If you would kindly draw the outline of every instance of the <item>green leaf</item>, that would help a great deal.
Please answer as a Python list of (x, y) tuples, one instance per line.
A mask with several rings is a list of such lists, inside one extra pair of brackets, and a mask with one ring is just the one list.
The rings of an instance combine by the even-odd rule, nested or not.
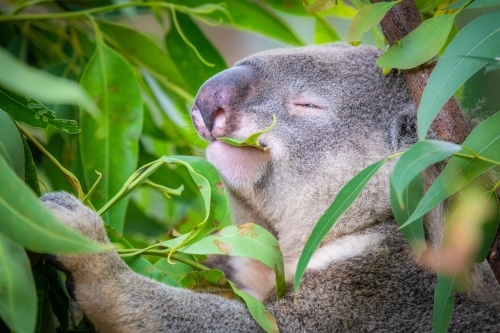
[[(248, 30), (283, 42), (289, 44), (299, 46), (305, 45), (304, 41), (302, 40), (288, 23), (272, 11), (257, 3), (249, 0), (225, 0), (224, 3), (228, 13), (230, 14), (231, 19), (224, 13), (220, 11), (216, 11), (210, 14), (198, 15), (203, 18), (209, 18), (214, 23), (222, 23), (230, 25), (239, 30)], [(175, 0), (170, 2), (182, 5), (192, 7), (198, 6), (207, 4), (205, 0)]]
[(57, 119), (55, 113), (44, 106), (36, 100), (28, 96), (24, 97), (8, 91), (0, 89), (0, 107), (9, 114), (16, 120), (27, 124), (34, 127), (43, 128), (48, 128), (50, 126), (67, 133), (74, 134), (80, 132), (77, 122), (73, 120)]
[(314, 44), (323, 44), (338, 41), (342, 40), (335, 30), (323, 17), (318, 14), (315, 14), (315, 21)]
[[(493, 162), (500, 163), (500, 134), (497, 129), (500, 128), (500, 112), (498, 112), (476, 127), (461, 146), (471, 150), (487, 160), (475, 158), (466, 150), (462, 150), (459, 156), (452, 157), (445, 168), (429, 189), (407, 222), (403, 224), (400, 228), (404, 227), (431, 210), (441, 202), (464, 187), (475, 178), (495, 166)], [(472, 156), (470, 158), (463, 156)]]
[(37, 309), (36, 308), (36, 293), (34, 281), (31, 271), (31, 265), (23, 247), (13, 241), (0, 232), (0, 316), (2, 319), (12, 331), (22, 333), (31, 333), (35, 330)]
[(262, 130), (257, 131), (254, 133), (250, 134), (247, 138), (243, 139), (236, 138), (222, 137), (217, 138), (217, 140), (221, 141), (227, 144), (240, 147), (241, 146), (249, 146), (257, 148), (264, 151), (267, 151), (268, 147), (262, 145), (258, 140), (261, 135), (270, 131), (275, 127), (277, 120), (276, 116), (273, 114), (273, 120), (270, 126)]
[(217, 293), (221, 292), (220, 289), (226, 287), (228, 283), (223, 272), (217, 269), (213, 269), (209, 270), (201, 271), (196, 271), (188, 272), (179, 282), (183, 288), (199, 291)]
[(385, 14), (397, 4), (402, 0), (391, 2), (383, 2), (367, 5), (362, 8), (356, 15), (353, 19), (349, 27), (349, 29), (344, 39), (346, 42), (361, 41), (363, 34), (371, 29), (377, 25), (384, 18)]
[(433, 333), (446, 333), (454, 310), (454, 300), (452, 292), (453, 290), (455, 280), (455, 276), (452, 277), (440, 274), (438, 274), (437, 283), (434, 290), (433, 324), (432, 325)]
[[(499, 225), (500, 219), (500, 209), (498, 196), (497, 196), (495, 191), (489, 191), (485, 194), (487, 195), (484, 202), (485, 206), (482, 210), (483, 213), (492, 212), (486, 216), (477, 216), (478, 221), (481, 225), (481, 246), (478, 250), (474, 259), (475, 262), (480, 262), (484, 261), (487, 257), (493, 243), (496, 237)], [(489, 208), (488, 205), (492, 205)]]
[(165, 156), (142, 167), (129, 178), (118, 192), (97, 214), (100, 214), (127, 194), (133, 189), (147, 180), (150, 175), (159, 169), (162, 165), (167, 164), (182, 165), (188, 170), (189, 174), (201, 193), (204, 202), (205, 214), (203, 221), (196, 226), (189, 234), (177, 238), (179, 241), (172, 250), (170, 254), (174, 253), (178, 248), (185, 246), (204, 237), (213, 231), (229, 225), (228, 214), (229, 209), (224, 187), (217, 171), (209, 162), (201, 158), (190, 156)]
[[(81, 78), (81, 84), (96, 101), (100, 110), (99, 121), (87, 113), (80, 112), (80, 124), (85, 130), (80, 136), (80, 145), (86, 181), (88, 188), (92, 185), (97, 177), (95, 169), (103, 174), (103, 178), (97, 186), (92, 196), (92, 201), (95, 207), (101, 207), (117, 192), (130, 174), (134, 172), (137, 165), (138, 155), (138, 141), (141, 133), (143, 113), (140, 88), (133, 70), (127, 61), (118, 53), (105, 45), (98, 45), (94, 54), (85, 68)], [(128, 200), (123, 200), (103, 216), (104, 220), (120, 232), (123, 230), (124, 219)]]
[(329, 9), (333, 7), (337, 4), (337, 0), (318, 0), (314, 1), (311, 5), (309, 0), (302, 0), (303, 2), (304, 8), (307, 12), (311, 13), (315, 13), (328, 10)]
[[(122, 258), (133, 271), (137, 273), (151, 278), (167, 285), (175, 287), (179, 287), (179, 283), (175, 279), (159, 269), (150, 263), (147, 259), (140, 255), (129, 256), (125, 257), (122, 254)], [(133, 246), (122, 236), (114, 229), (105, 223), (105, 228), (108, 236), (111, 242), (119, 246), (124, 249), (133, 249)]]
[(18, 94), (22, 95), (26, 94), (36, 99), (46, 103), (61, 104), (79, 104), (87, 110), (92, 112), (96, 111), (95, 105), (81, 87), (75, 82), (59, 77), (54, 76), (44, 71), (29, 66), (15, 58), (8, 52), (0, 47), (0, 62), (2, 65), (2, 75), (0, 75), (0, 86), (4, 87)]
[(253, 223), (247, 223), (239, 226), (232, 225), (227, 226), (219, 231), (215, 234), (207, 236), (182, 248), (178, 245), (184, 243), (183, 237), (179, 237), (175, 239), (160, 243), (160, 245), (172, 248), (179, 248), (177, 251), (190, 254), (223, 254), (227, 255), (248, 257), (260, 261), (273, 270), (276, 275), (276, 292), (279, 298), (285, 293), (285, 283), (283, 261), (282, 255), (279, 249), (279, 245), (275, 238), (265, 229)]
[(305, 245), (298, 263), (294, 280), (294, 292), (297, 293), (302, 277), (313, 254), (320, 244), (325, 235), (329, 232), (335, 223), (355, 200), (359, 195), (369, 181), (387, 160), (385, 159), (372, 164), (361, 171), (346, 184), (339, 192), (330, 206), (325, 212), (312, 231)]
[(49, 265), (43, 265), (44, 275), (47, 280), (49, 284), (49, 297), (52, 309), (54, 314), (57, 318), (59, 322), (60, 326), (60, 330), (64, 332), (68, 332), (69, 318), (69, 313), (70, 301), (68, 296), (64, 288), (64, 282), (59, 272), (53, 267)]
[[(170, 263), (166, 258), (162, 258), (153, 265), (159, 270), (164, 272), (175, 279), (179, 280), (189, 273), (194, 271), (194, 267), (179, 261), (174, 261), (174, 263)], [(193, 260), (193, 256), (187, 254), (181, 253), (177, 253), (177, 256), (183, 257), (187, 257), (189, 260)]]
[(31, 151), (24, 137), (21, 134), (22, 143), (23, 141), (25, 167), (24, 165), (25, 172), (24, 179), (26, 184), (34, 191), (37, 196), (41, 196), (37, 172), (31, 152)]
[[(480, 8), (496, 6), (500, 6), (500, 1), (498, 0), (474, 0), (465, 8), (469, 9)], [(457, 9), (461, 8), (469, 2), (469, 0), (460, 0), (444, 8), (444, 10)]]
[(235, 294), (242, 298), (246, 304), (252, 316), (255, 320), (266, 332), (271, 333), (275, 333), (279, 332), (278, 326), (274, 317), (265, 307), (262, 303), (252, 296), (241, 290), (232, 282), (228, 281), (232, 288)]
[(476, 19), (460, 30), (458, 34), (450, 44), (437, 64), (432, 73), (425, 88), (418, 111), (418, 135), (420, 140), (424, 139), (431, 124), (442, 107), (455, 92), (462, 85), (475, 73), (484, 66), (484, 62), (471, 58), (467, 58), (470, 56), (494, 58), (500, 54), (500, 27), (497, 25), (500, 20), (500, 11), (496, 11), (482, 16)]
[[(405, 222), (406, 222), (413, 212), (423, 196), (423, 180), (422, 173), (414, 177), (404, 190), (402, 194), (402, 200), (404, 204), (404, 208), (401, 208), (395, 194), (394, 187), (391, 183), (390, 192), (390, 200), (395, 219), (399, 227)], [(423, 222), (423, 217), (420, 217), (417, 221), (406, 228), (400, 229), (406, 238), (416, 255), (420, 256), (422, 252), (426, 250), (426, 244), (424, 227)]]
[(22, 138), (16, 125), (9, 115), (0, 109), (0, 154), (4, 159), (20, 178), (24, 179), (25, 175), (25, 158)]
[[(296, 15), (311, 16), (304, 8), (303, 4), (299, 1), (295, 0), (263, 0), (263, 2), (275, 9), (284, 12)], [(349, 5), (346, 5), (343, 1), (339, 0), (337, 5), (321, 13), (324, 15), (334, 16), (346, 19), (352, 19), (356, 15), (357, 11), (356, 9)]]
[[(46, 298), (44, 296), (48, 290), (49, 286), (47, 281), (45, 278), (43, 270), (43, 264), (41, 259), (33, 268), (32, 266), (32, 272), (36, 288), (37, 304), (37, 320), (35, 329), (35, 333), (45, 333), (45, 330), (43, 329), (44, 315), (44, 301)], [(52, 316), (52, 313), (49, 315)]]
[(394, 192), (401, 208), (404, 208), (402, 197), (403, 193), (409, 184), (414, 178), (428, 167), (443, 160), (460, 151), (463, 148), (459, 145), (443, 141), (431, 140), (424, 140), (416, 143), (407, 151), (401, 156), (391, 175), (391, 184), (394, 188)]
[(432, 59), (440, 50), (446, 42), (448, 36), (453, 26), (455, 14), (443, 14), (445, 15), (436, 16), (425, 21), (409, 34), (393, 45), (377, 60), (377, 65), (384, 68), (410, 69), (418, 66)]
[(58, 221), (47, 208), (42, 205), (33, 193), (24, 182), (17, 177), (0, 155), (0, 184), (0, 215), (2, 218), (2, 223), (0, 223), (0, 232), (30, 250), (39, 253), (51, 253), (55, 254), (64, 253), (72, 253), (99, 252), (107, 248), (92, 242), (75, 231)]
[(199, 58), (196, 53), (190, 46), (186, 44), (178, 30), (172, 25), (170, 30), (166, 37), (166, 42), (167, 48), (171, 57), (184, 77), (190, 79), (186, 82), (188, 92), (194, 96), (204, 82), (214, 75), (227, 68), (226, 63), (218, 51), (206, 37), (197, 25), (186, 15), (181, 13), (176, 13), (177, 20), (184, 36), (195, 46), (202, 57), (215, 66), (211, 67), (204, 64)]
[(121, 51), (121, 54), (127, 57), (130, 61), (139, 66), (147, 69), (148, 71), (160, 76), (181, 88), (185, 86), (184, 78), (179, 72), (174, 62), (166, 51), (162, 50), (154, 40), (136, 30), (123, 25), (119, 25), (108, 21), (98, 20), (100, 28), (108, 42), (115, 48)]

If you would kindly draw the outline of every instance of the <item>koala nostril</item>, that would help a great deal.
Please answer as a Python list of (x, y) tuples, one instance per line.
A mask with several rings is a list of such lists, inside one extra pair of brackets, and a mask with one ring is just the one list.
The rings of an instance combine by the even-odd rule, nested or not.
[(226, 113), (224, 109), (222, 108), (218, 108), (213, 114), (213, 127), (212, 132), (215, 128), (216, 131), (220, 131), (224, 129), (225, 128), (226, 118)]

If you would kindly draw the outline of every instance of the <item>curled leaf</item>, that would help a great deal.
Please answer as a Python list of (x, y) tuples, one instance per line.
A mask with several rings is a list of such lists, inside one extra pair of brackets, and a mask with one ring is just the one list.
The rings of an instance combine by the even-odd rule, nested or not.
[(267, 151), (268, 147), (262, 145), (258, 140), (261, 135), (270, 131), (275, 127), (277, 119), (275, 115), (273, 115), (273, 120), (272, 124), (268, 127), (262, 130), (260, 130), (250, 135), (244, 139), (237, 138), (221, 137), (216, 139), (227, 144), (240, 147), (243, 146), (249, 146), (257, 148), (263, 151)]

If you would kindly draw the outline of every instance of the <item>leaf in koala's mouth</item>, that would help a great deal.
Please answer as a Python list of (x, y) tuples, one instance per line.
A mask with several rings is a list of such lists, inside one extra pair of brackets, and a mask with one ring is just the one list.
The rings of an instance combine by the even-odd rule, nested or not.
[(268, 127), (264, 129), (251, 134), (247, 138), (243, 139), (239, 138), (221, 137), (217, 138), (216, 139), (225, 143), (231, 145), (239, 147), (244, 146), (249, 146), (257, 148), (263, 151), (267, 151), (268, 147), (260, 143), (258, 139), (261, 135), (270, 131), (275, 127), (277, 119), (275, 115), (273, 115), (273, 120), (272, 124)]

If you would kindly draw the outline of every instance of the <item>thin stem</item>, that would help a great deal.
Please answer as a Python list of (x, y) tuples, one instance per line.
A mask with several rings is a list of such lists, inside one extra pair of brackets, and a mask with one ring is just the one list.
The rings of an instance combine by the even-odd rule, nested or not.
[(492, 164), (499, 165), (500, 165), (500, 162), (486, 158), (478, 154), (472, 150), (464, 146), (461, 147), (471, 153), (474, 157), (478, 159)]
[[(139, 254), (144, 255), (150, 255), (164, 257), (166, 258), (171, 251), (171, 249), (161, 250), (150, 250), (144, 251), (140, 249), (116, 249), (121, 258), (131, 257)], [(184, 263), (200, 270), (210, 270), (210, 268), (195, 261), (183, 257), (175, 253), (170, 256), (170, 258), (180, 262)]]
[(120, 3), (84, 10), (71, 12), (67, 12), (44, 14), (6, 15), (0, 16), (0, 22), (8, 21), (43, 20), (62, 19), (75, 18), (84, 16), (94, 14), (112, 11), (128, 7), (150, 7), (173, 8), (179, 11), (188, 13), (190, 9), (189, 7), (168, 3), (156, 2), (149, 2), (147, 3), (135, 1), (136, 2), (130, 2)]
[(395, 157), (397, 157), (405, 153), (405, 151), (401, 151), (403, 152), (398, 152), (389, 156), (386, 158), (387, 160), (391, 159)]
[(18, 129), (22, 132), (24, 136), (32, 142), (51, 162), (60, 170), (71, 185), (77, 193), (79, 199), (82, 200), (85, 196), (81, 187), (79, 180), (68, 170), (61, 165), (40, 143), (28, 132), (21, 126), (16, 122)]

